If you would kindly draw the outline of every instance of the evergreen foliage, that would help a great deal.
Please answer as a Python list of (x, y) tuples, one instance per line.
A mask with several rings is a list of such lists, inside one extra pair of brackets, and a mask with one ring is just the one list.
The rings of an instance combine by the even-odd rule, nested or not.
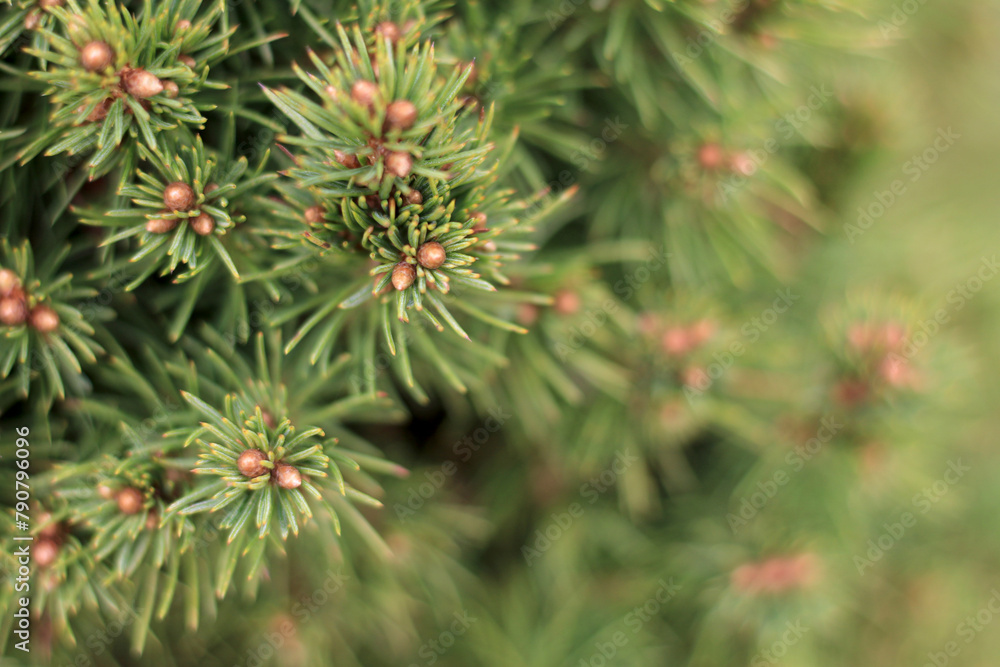
[[(972, 469), (944, 443), (983, 439), (974, 411), (990, 400), (967, 347), (947, 327), (988, 279), (965, 246), (934, 268), (960, 285), (942, 297), (921, 250), (902, 251), (880, 228), (842, 229), (875, 166), (914, 144), (927, 156), (926, 118), (903, 105), (901, 28), (948, 37), (945, 56), (972, 21), (964, 7), (940, 25), (930, 7), (916, 15), (882, 0), (631, 0), (553, 3), (425, 0), (8, 0), (0, 9), (0, 415), (0, 660), (5, 665), (470, 665), (525, 666), (914, 664), (963, 632), (941, 633), (986, 598), (993, 534), (971, 541), (961, 521), (986, 527), (992, 500), (961, 505), (957, 484), (990, 499), (990, 466)], [(18, 637), (17, 537), (30, 536), (30, 654)], [(933, 210), (882, 201), (896, 169), (876, 192), (880, 227), (899, 215), (933, 229)], [(984, 637), (965, 664), (988, 664), (994, 644)], [(950, 565), (966, 555), (975, 564), (966, 576)], [(970, 310), (987, 322), (995, 305)]]

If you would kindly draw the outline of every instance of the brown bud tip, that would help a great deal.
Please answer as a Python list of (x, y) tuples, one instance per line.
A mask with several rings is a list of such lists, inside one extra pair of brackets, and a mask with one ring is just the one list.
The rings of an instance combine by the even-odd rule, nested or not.
[(665, 353), (671, 356), (683, 356), (692, 350), (696, 345), (693, 340), (690, 331), (684, 327), (674, 326), (666, 329), (661, 338), (661, 346)]
[(242, 452), (239, 457), (237, 462), (237, 466), (241, 474), (249, 478), (256, 478), (268, 472), (267, 468), (260, 463), (268, 459), (265, 453), (258, 449), (247, 449)]
[(388, 21), (382, 21), (376, 27), (376, 34), (380, 36), (388, 39), (394, 44), (398, 41), (402, 34), (399, 27), (394, 22)]
[(214, 219), (208, 213), (202, 212), (190, 222), (192, 228), (198, 235), (205, 236), (212, 234), (216, 225)]
[(114, 496), (114, 492), (112, 488), (104, 484), (100, 484), (97, 488), (98, 495), (104, 499), (110, 499)]
[(117, 492), (116, 501), (119, 509), (123, 514), (132, 515), (138, 513), (142, 509), (144, 500), (143, 495), (139, 490), (131, 487), (126, 487)]
[(168, 209), (178, 211), (187, 211), (194, 207), (196, 200), (196, 196), (193, 188), (186, 183), (178, 181), (169, 184), (164, 188), (163, 200)]
[(192, 69), (196, 66), (196, 62), (194, 58), (188, 55), (182, 55), (178, 57), (178, 61), (183, 64)]
[(413, 164), (412, 159), (408, 153), (402, 152), (391, 152), (385, 159), (385, 167), (388, 172), (398, 177), (403, 178), (410, 174)]
[(718, 169), (723, 166), (725, 159), (725, 155), (723, 150), (717, 143), (707, 143), (698, 148), (698, 162), (703, 169), (710, 170)]
[(90, 112), (86, 118), (87, 122), (98, 122), (102, 120), (106, 117), (113, 102), (111, 98), (107, 98), (99, 104)]
[(114, 57), (113, 51), (107, 43), (102, 41), (92, 41), (83, 46), (80, 52), (80, 60), (82, 65), (87, 71), (94, 72), (102, 71), (111, 65)]
[(182, 31), (186, 30), (192, 26), (190, 21), (186, 19), (181, 19), (176, 24), (176, 31)]
[(159, 518), (158, 514), (155, 510), (149, 512), (146, 517), (145, 526), (147, 530), (156, 530), (159, 526)]
[(41, 13), (37, 11), (33, 10), (25, 16), (23, 23), (25, 30), (33, 30), (37, 28), (41, 21)]
[(578, 294), (572, 290), (564, 289), (555, 294), (554, 310), (561, 315), (570, 315), (576, 313), (579, 309), (581, 305), (581, 300)]
[(418, 205), (423, 203), (423, 197), (420, 191), (414, 189), (409, 192), (405, 197), (406, 203), (414, 205)]
[(412, 285), (416, 276), (416, 271), (413, 266), (406, 262), (400, 262), (393, 268), (391, 281), (394, 288), (400, 291), (404, 290)]
[(473, 229), (478, 232), (487, 231), (487, 214), (480, 212), (474, 212), (471, 216), (473, 223)]
[(337, 101), (340, 95), (339, 90), (335, 86), (327, 84), (324, 88), (324, 93), (333, 101)]
[(313, 225), (322, 223), (324, 219), (325, 215), (323, 207), (319, 205), (314, 205), (305, 209), (304, 216), (306, 223)]
[(141, 99), (150, 98), (164, 91), (164, 84), (159, 78), (145, 70), (141, 69), (133, 69), (122, 75), (122, 82), (123, 86), (128, 93), (134, 97)]
[(44, 512), (38, 517), (37, 522), (40, 524), (48, 524), (39, 530), (39, 537), (58, 540), (61, 533), (61, 526), (60, 522), (52, 520), (53, 518), (50, 512)]
[(286, 489), (293, 489), (299, 487), (302, 482), (302, 476), (298, 469), (291, 465), (280, 463), (275, 466), (273, 474), (279, 486)]
[(446, 259), (446, 252), (443, 246), (439, 242), (431, 241), (420, 246), (417, 252), (417, 260), (422, 267), (429, 269), (436, 269), (443, 265)]
[(519, 323), (524, 326), (531, 326), (536, 322), (540, 314), (539, 308), (536, 305), (528, 303), (523, 303), (518, 305), (516, 318)]
[(44, 568), (48, 567), (57, 559), (59, 552), (59, 548), (57, 542), (52, 539), (46, 538), (42, 538), (36, 544), (33, 550), (34, 561), (39, 567)]
[(179, 88), (178, 84), (172, 81), (163, 82), (164, 89), (168, 97), (172, 99), (178, 97), (179, 93)]
[(386, 112), (386, 120), (391, 127), (404, 130), (412, 127), (417, 118), (417, 111), (415, 105), (411, 102), (407, 100), (397, 100), (388, 105)]
[(359, 80), (353, 84), (351, 92), (352, 99), (357, 103), (364, 106), (371, 106), (378, 94), (378, 88), (376, 84), (370, 81), (364, 80)]
[(173, 230), (177, 226), (178, 222), (176, 218), (155, 218), (147, 221), (145, 228), (149, 233), (160, 234), (167, 233)]
[(64, 5), (64, 0), (39, 0), (38, 4), (40, 8), (44, 9), (48, 9), (56, 7), (60, 7)]
[(30, 312), (28, 319), (30, 326), (39, 332), (45, 334), (53, 332), (59, 327), (60, 319), (55, 310), (46, 305), (36, 305)]
[(16, 287), (20, 286), (20, 279), (14, 271), (9, 269), (0, 269), (0, 296), (6, 296)]
[(203, 192), (206, 196), (219, 189), (219, 186), (215, 183), (209, 183), (203, 188)]
[(334, 149), (334, 156), (338, 163), (350, 169), (354, 169), (359, 168), (360, 164), (356, 155), (343, 152), (344, 151)]
[(27, 306), (24, 299), (18, 296), (9, 296), (0, 298), (0, 322), (7, 326), (17, 326), (23, 324), (26, 320), (28, 316)]

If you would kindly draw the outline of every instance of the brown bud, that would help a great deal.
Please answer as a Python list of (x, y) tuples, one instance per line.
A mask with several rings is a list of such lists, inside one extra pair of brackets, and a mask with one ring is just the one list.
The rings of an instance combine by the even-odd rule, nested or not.
[(324, 93), (333, 101), (337, 101), (340, 94), (338, 89), (334, 86), (329, 84), (324, 87)]
[(196, 62), (194, 58), (188, 55), (182, 55), (178, 56), (177, 60), (181, 63), (192, 69), (196, 66)]
[(480, 212), (476, 212), (471, 215), (474, 231), (479, 232), (487, 231), (487, 214)]
[(387, 38), (390, 42), (394, 44), (398, 41), (402, 34), (398, 26), (394, 22), (388, 21), (383, 21), (378, 24), (375, 30), (377, 35), (381, 37)]
[(28, 315), (28, 311), (25, 299), (14, 296), (0, 297), (0, 322), (7, 326), (17, 326), (23, 324), (27, 319)]
[(164, 90), (168, 97), (172, 99), (178, 97), (179, 93), (179, 88), (178, 84), (172, 81), (163, 81)]
[(192, 25), (190, 21), (186, 19), (182, 19), (177, 22), (175, 27), (177, 31), (183, 31), (189, 29)]
[(532, 326), (537, 320), (540, 313), (539, 309), (536, 305), (528, 303), (523, 303), (518, 305), (516, 313), (516, 318), (519, 323), (524, 326)]
[(55, 540), (59, 539), (62, 529), (60, 522), (54, 521), (51, 512), (44, 511), (37, 517), (37, 523), (44, 525), (39, 531), (38, 535), (42, 538), (47, 538)]
[(14, 271), (10, 269), (0, 269), (0, 296), (6, 296), (16, 287), (20, 286), (20, 279)]
[(45, 568), (51, 565), (58, 558), (59, 552), (59, 548), (58, 544), (55, 540), (48, 538), (42, 538), (36, 544), (33, 550), (33, 555), (35, 563), (41, 568)]
[(413, 189), (405, 197), (407, 204), (418, 205), (423, 203), (423, 197), (420, 191)]
[(665, 353), (671, 356), (681, 356), (685, 355), (693, 349), (696, 345), (689, 330), (683, 327), (676, 326), (666, 328), (661, 338), (661, 346)]
[(403, 178), (410, 174), (413, 164), (412, 159), (408, 153), (402, 152), (391, 152), (385, 159), (385, 167), (388, 172), (398, 177)]
[(141, 511), (144, 501), (143, 494), (137, 489), (131, 487), (127, 487), (118, 491), (116, 495), (116, 500), (119, 510), (123, 513), (129, 515), (133, 515)]
[(49, 306), (40, 304), (33, 307), (28, 316), (29, 325), (40, 333), (45, 334), (51, 333), (59, 327), (60, 319), (56, 311)]
[(87, 115), (86, 120), (89, 122), (98, 122), (104, 119), (107, 115), (113, 102), (111, 98), (107, 98), (100, 103)]
[(100, 484), (97, 488), (98, 495), (104, 499), (110, 499), (114, 496), (114, 492), (112, 488), (104, 484)]
[(319, 205), (314, 205), (305, 209), (304, 216), (306, 223), (313, 225), (322, 223), (324, 219), (325, 215), (323, 207)]
[(391, 281), (394, 288), (400, 291), (404, 290), (412, 285), (416, 276), (416, 270), (412, 265), (406, 262), (400, 262), (393, 268)]
[(335, 159), (342, 165), (350, 169), (355, 169), (360, 167), (356, 154), (351, 154), (335, 149), (334, 152)]
[(191, 228), (199, 235), (206, 236), (213, 233), (216, 225), (214, 219), (208, 213), (203, 212), (194, 218), (190, 221)]
[(443, 246), (439, 242), (431, 241), (420, 246), (417, 252), (417, 259), (419, 264), (423, 267), (429, 269), (436, 269), (443, 265), (446, 259), (446, 252)]
[(359, 80), (352, 85), (351, 95), (352, 99), (357, 103), (364, 106), (370, 107), (378, 94), (378, 86), (373, 82), (365, 80)]
[(154, 509), (147, 514), (145, 524), (146, 530), (154, 530), (158, 529), (159, 525), (159, 517), (158, 513)]
[(203, 188), (203, 192), (206, 196), (219, 189), (219, 186), (215, 183), (209, 183)]
[(275, 466), (273, 473), (275, 479), (280, 487), (287, 489), (293, 489), (299, 487), (302, 482), (302, 476), (298, 469), (288, 464), (280, 463)]
[(397, 100), (388, 105), (386, 112), (386, 119), (390, 127), (403, 130), (408, 129), (413, 126), (417, 118), (417, 111), (415, 105), (411, 102), (407, 100)]
[(570, 315), (576, 313), (579, 309), (581, 305), (581, 300), (579, 295), (574, 291), (567, 289), (559, 290), (555, 295), (554, 306), (554, 310), (561, 315)]
[(80, 60), (82, 65), (87, 71), (94, 72), (102, 71), (110, 66), (114, 58), (114, 53), (110, 46), (105, 42), (101, 41), (91, 41), (80, 49)]
[(56, 7), (60, 7), (64, 5), (64, 0), (39, 0), (38, 4), (40, 8), (44, 9), (48, 9)]
[(155, 218), (147, 221), (145, 228), (149, 233), (160, 234), (167, 233), (175, 229), (178, 223), (177, 218)]
[(717, 143), (705, 143), (698, 150), (698, 161), (701, 167), (706, 170), (712, 170), (719, 169), (723, 164), (725, 160), (725, 155), (723, 150)]
[(196, 196), (193, 188), (186, 183), (178, 181), (167, 185), (164, 190), (163, 200), (168, 209), (178, 211), (186, 211), (193, 208), (196, 202)]
[(25, 30), (33, 30), (37, 28), (41, 21), (41, 12), (32, 9), (25, 17), (23, 23)]
[(164, 84), (159, 78), (143, 69), (132, 69), (122, 75), (122, 83), (125, 90), (134, 97), (141, 99), (149, 98), (161, 93), (164, 89)]
[(249, 478), (255, 478), (267, 473), (268, 469), (260, 463), (267, 460), (266, 454), (258, 449), (247, 449), (242, 452), (239, 457), (237, 462), (237, 466), (241, 474)]

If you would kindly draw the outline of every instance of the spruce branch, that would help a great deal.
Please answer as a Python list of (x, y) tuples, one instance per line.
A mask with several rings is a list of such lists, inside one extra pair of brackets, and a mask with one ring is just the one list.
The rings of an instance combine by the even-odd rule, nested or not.
[[(351, 285), (308, 317), (290, 342), (291, 348), (315, 328), (320, 334), (313, 358), (326, 358), (345, 317), (335, 310), (365, 308), (379, 314), (374, 323), (406, 384), (420, 398), (410, 365), (406, 339), (390, 319), (409, 324), (411, 309), (441, 332), (447, 327), (467, 341), (471, 338), (460, 318), (521, 332), (521, 328), (488, 312), (490, 301), (476, 297), (509, 282), (501, 267), (535, 246), (516, 237), (550, 212), (552, 207), (533, 207), (512, 198), (513, 192), (499, 185), (499, 172), (516, 139), (516, 132), (504, 140), (498, 155), (491, 134), (493, 108), (478, 111), (459, 94), (473, 67), (468, 64), (440, 72), (433, 46), (427, 41), (408, 51), (356, 26), (350, 31), (338, 25), (339, 45), (331, 67), (313, 52), (309, 56), (319, 75), (295, 71), (320, 101), (290, 89), (264, 92), (301, 131), (300, 135), (282, 137), (280, 141), (301, 151), (287, 172), (297, 187), (279, 184), (288, 205), (276, 208), (278, 248), (292, 250), (302, 244), (340, 264), (357, 266)], [(454, 388), (465, 391), (464, 382), (441, 354), (430, 355)], [(369, 262), (366, 279), (356, 258), (367, 256)], [(370, 362), (375, 348), (362, 348), (362, 358)], [(571, 190), (555, 200), (557, 205), (573, 194)], [(280, 313), (276, 322), (289, 320)]]
[(51, 126), (40, 129), (18, 153), (22, 164), (38, 154), (89, 154), (88, 169), (92, 180), (123, 163), (125, 173), (132, 171), (140, 158), (135, 148), (139, 141), (155, 152), (157, 134), (183, 124), (203, 129), (205, 120), (201, 113), (214, 107), (193, 100), (202, 89), (224, 89), (226, 85), (208, 79), (210, 66), (226, 56), (235, 27), (219, 29), (217, 25), (225, 10), (225, 3), (213, 3), (201, 12), (199, 2), (173, 2), (154, 10), (151, 0), (146, 0), (136, 14), (124, 7), (92, 0), (81, 6), (76, 0), (67, 0), (66, 5), (49, 9), (58, 24), (37, 29), (46, 41), (46, 49), (27, 48), (27, 52), (36, 57), (41, 67), (31, 75), (48, 86), (46, 92), (55, 108), (50, 119)]
[(42, 254), (37, 261), (31, 245), (26, 241), (15, 248), (7, 238), (0, 241), (0, 330), (2, 334), (0, 356), (0, 408), (20, 398), (28, 398), (32, 385), (37, 387), (39, 406), (50, 406), (54, 399), (66, 396), (66, 387), (77, 388), (84, 384), (83, 365), (95, 363), (103, 349), (93, 338), (95, 328), (74, 304), (77, 300), (92, 297), (98, 293), (91, 288), (74, 286), (72, 274), (60, 272), (60, 267), (71, 249), (67, 246)]

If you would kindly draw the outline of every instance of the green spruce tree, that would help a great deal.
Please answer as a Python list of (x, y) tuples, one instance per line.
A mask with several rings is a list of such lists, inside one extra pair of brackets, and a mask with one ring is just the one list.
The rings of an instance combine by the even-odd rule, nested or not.
[[(949, 73), (990, 50), (985, 9), (875, 0), (631, 0), (539, 3), (418, 0), (8, 0), (0, 9), (0, 511), (0, 660), (4, 665), (485, 666), (722, 665), (987, 664), (996, 647), (986, 631), (992, 569), (992, 459), (973, 460), (990, 432), (988, 379), (973, 362), (988, 345), (962, 333), (986, 331), (998, 310), (987, 283), (998, 269), (981, 242), (989, 212), (970, 208), (967, 230), (942, 240), (933, 198), (959, 191), (980, 201), (948, 158), (965, 149), (958, 118), (987, 127)], [(910, 104), (920, 81), (950, 92), (938, 104)]]

